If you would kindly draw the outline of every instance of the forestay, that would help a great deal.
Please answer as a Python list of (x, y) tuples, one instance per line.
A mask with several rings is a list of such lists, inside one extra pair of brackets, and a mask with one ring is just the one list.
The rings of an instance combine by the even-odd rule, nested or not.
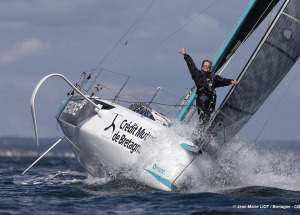
[(231, 140), (250, 119), (260, 107), (296, 62), (300, 54), (300, 0), (287, 0), (283, 5), (261, 41), (241, 73), (238, 79), (238, 85), (232, 88), (220, 106), (216, 114), (212, 119), (212, 123), (208, 130), (213, 132), (215, 138), (220, 144)]

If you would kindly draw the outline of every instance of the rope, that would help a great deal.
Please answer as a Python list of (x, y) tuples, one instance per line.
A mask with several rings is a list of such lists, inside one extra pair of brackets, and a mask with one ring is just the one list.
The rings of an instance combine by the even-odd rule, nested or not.
[(298, 71), (295, 75), (286, 89), (284, 93), (279, 100), (277, 104), (274, 108), (273, 110), (266, 121), (264, 125), (260, 131), (254, 142), (256, 142), (262, 133), (264, 129), (270, 120), (273, 116), (276, 110), (282, 101), (283, 99), (290, 87), (296, 79), (296, 78), (299, 74), (300, 70), (298, 70)]

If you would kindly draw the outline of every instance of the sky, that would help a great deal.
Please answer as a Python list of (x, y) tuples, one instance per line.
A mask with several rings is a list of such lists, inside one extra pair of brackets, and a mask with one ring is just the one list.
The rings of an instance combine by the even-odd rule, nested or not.
[[(42, 0), (1, 0), (0, 5), (0, 29), (1, 33), (0, 60), (1, 117), (0, 136), (7, 136), (34, 137), (34, 133), (30, 107), (31, 94), (39, 80), (51, 73), (61, 73), (74, 83), (82, 72), (96, 67), (128, 30), (131, 26), (152, 2), (152, 0)], [(148, 82), (180, 97), (194, 84), (187, 69), (186, 64), (179, 52), (180, 48), (184, 47), (187, 53), (191, 55), (199, 68), (203, 59), (212, 59), (219, 48), (250, 1), (246, 0), (207, 1), (203, 0), (161, 0), (155, 2), (130, 39), (122, 52), (113, 52), (103, 63), (101, 67)], [(299, 61), (256, 114), (242, 130), (241, 134), (246, 138), (256, 138), (266, 121), (268, 122), (259, 139), (300, 140), (299, 124), (300, 114), (297, 110), (300, 104), (300, 75), (296, 76), (300, 68)], [(36, 98), (37, 120), (40, 137), (61, 137), (62, 133), (57, 127), (55, 114), (69, 87), (58, 79), (50, 79), (42, 88)], [(245, 64), (263, 35), (272, 19), (281, 6), (281, 0), (274, 10), (256, 30), (240, 49), (222, 74), (223, 77), (235, 79)], [(217, 90), (219, 105), (230, 88)], [(280, 99), (292, 80), (294, 80), (284, 97)], [(184, 25), (195, 16), (198, 16), (191, 23)], [(274, 112), (274, 107), (277, 107), (271, 118), (270, 113)]]

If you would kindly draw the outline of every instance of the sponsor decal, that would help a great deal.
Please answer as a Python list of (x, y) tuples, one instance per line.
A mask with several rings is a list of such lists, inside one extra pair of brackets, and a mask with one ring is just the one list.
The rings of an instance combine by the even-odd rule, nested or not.
[(119, 144), (124, 146), (125, 147), (130, 150), (130, 153), (136, 152), (136, 153), (140, 154), (139, 148), (140, 150), (141, 145), (138, 144), (133, 141), (131, 137), (131, 139), (125, 137), (127, 136), (124, 133), (121, 137), (120, 131), (119, 131), (113, 135), (112, 140), (113, 141)]
[(105, 126), (104, 131), (102, 135), (107, 138), (111, 138), (112, 134), (116, 131), (115, 130), (119, 124), (123, 117), (122, 116), (118, 114), (114, 114), (114, 115), (108, 123), (106, 127)]
[(104, 130), (103, 135), (104, 137), (109, 138), (114, 142), (125, 147), (130, 150), (130, 153), (136, 152), (136, 153), (140, 154), (140, 151), (141, 145), (136, 142), (139, 140), (145, 140), (148, 138), (156, 139), (155, 138), (151, 133), (151, 132), (134, 122), (126, 119), (125, 118), (122, 122), (122, 116), (118, 114), (115, 114), (109, 122)]
[(153, 139), (155, 139), (155, 138), (152, 134), (151, 136), (151, 132), (146, 130), (145, 128), (138, 126), (138, 124), (136, 123), (132, 123), (132, 121), (128, 123), (128, 120), (125, 119), (120, 125), (120, 129), (126, 132), (143, 140), (145, 140), (149, 137)]
[(82, 109), (87, 103), (86, 99), (81, 102), (73, 101), (69, 101), (65, 108), (64, 107), (63, 113), (65, 113), (75, 116), (81, 108)]
[(159, 175), (154, 172), (147, 169), (143, 169), (146, 171), (150, 174), (158, 181), (172, 190), (174, 190), (174, 191), (178, 189), (179, 188), (175, 185), (171, 183), (171, 181)]
[(153, 170), (154, 170), (159, 173), (164, 174), (165, 172), (165, 170), (161, 168), (156, 164), (153, 165)]

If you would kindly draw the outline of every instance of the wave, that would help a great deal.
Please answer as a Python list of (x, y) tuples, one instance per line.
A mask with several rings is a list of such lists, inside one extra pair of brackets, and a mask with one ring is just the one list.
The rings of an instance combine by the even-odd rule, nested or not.
[[(299, 181), (300, 175), (300, 163), (299, 150), (294, 152), (295, 148), (290, 149), (284, 141), (279, 144), (267, 145), (263, 145), (247, 141), (233, 140), (235, 141), (225, 146), (214, 156), (209, 156), (206, 152), (197, 157), (189, 167), (185, 171), (192, 177), (188, 178), (187, 187), (183, 188), (182, 192), (222, 192), (227, 189), (238, 189), (242, 187), (269, 187), (293, 191), (300, 191)], [(168, 132), (161, 131), (157, 136), (156, 140), (151, 142), (151, 146), (143, 148), (145, 155), (142, 154), (138, 161), (142, 163), (137, 165), (143, 166), (145, 162), (150, 162), (156, 160), (161, 163), (172, 162), (173, 154), (177, 152), (174, 147), (170, 146), (170, 142), (176, 142), (178, 135), (185, 139), (192, 139), (193, 131), (190, 125), (181, 125), (168, 128)]]
[(266, 149), (262, 149), (259, 145), (251, 144), (241, 141), (237, 141), (229, 145), (220, 152), (217, 157), (201, 156), (197, 159), (193, 166), (199, 172), (201, 172), (201, 177), (195, 177), (193, 186), (196, 187), (198, 191), (204, 190), (213, 191), (233, 188), (259, 186), (276, 188), (294, 191), (300, 191), (299, 183), (300, 173), (300, 159), (298, 151), (293, 151), (279, 147), (276, 148), (272, 147)]
[[(188, 167), (186, 171), (190, 172), (192, 176), (187, 183), (189, 186), (180, 192), (198, 193), (199, 192), (229, 192), (233, 190), (235, 192), (248, 192), (248, 188), (266, 188), (279, 189), (293, 191), (300, 191), (299, 181), (300, 175), (300, 162), (299, 151), (294, 151), (287, 147), (285, 142), (275, 145), (265, 145), (265, 147), (248, 141), (236, 140), (225, 147), (214, 157), (208, 156), (205, 152), (201, 155)], [(90, 187), (100, 187), (99, 189), (113, 188), (116, 193), (118, 189), (125, 190), (132, 190), (133, 188), (139, 190), (154, 190), (131, 179), (133, 174), (127, 172), (131, 169), (125, 171), (121, 170), (118, 172), (106, 166), (105, 174), (98, 178), (86, 173), (70, 171), (61, 171), (48, 175), (42, 175), (17, 178), (17, 183), (32, 184), (52, 183), (57, 184), (72, 184)], [(171, 154), (176, 153), (176, 149), (169, 145), (170, 141), (176, 141), (176, 138), (179, 134), (183, 138), (190, 139), (193, 132), (190, 126), (182, 125), (170, 127), (167, 132), (162, 132), (155, 141), (151, 140), (145, 141), (145, 146), (142, 150), (141, 156), (146, 152), (146, 157), (141, 157), (137, 160), (143, 164), (150, 159), (165, 160)], [(0, 152), (0, 157), (38, 157), (37, 151), (30, 151), (18, 152), (11, 150), (4, 150)], [(46, 157), (53, 158), (74, 158), (73, 152), (62, 151), (64, 152), (51, 152)], [(166, 162), (172, 162), (170, 159)]]

